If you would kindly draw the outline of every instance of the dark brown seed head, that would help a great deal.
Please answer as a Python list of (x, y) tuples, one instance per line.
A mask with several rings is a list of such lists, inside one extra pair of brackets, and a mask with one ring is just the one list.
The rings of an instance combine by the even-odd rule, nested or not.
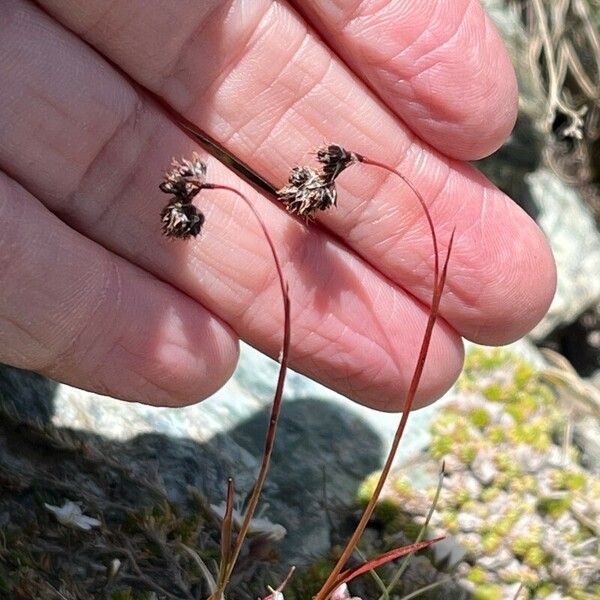
[(329, 145), (320, 147), (317, 151), (317, 160), (322, 164), (322, 171), (325, 177), (329, 181), (333, 181), (342, 171), (355, 162), (359, 162), (360, 158), (356, 153), (346, 150), (341, 146), (334, 143)]
[(286, 206), (288, 212), (302, 216), (311, 217), (317, 210), (326, 210), (336, 205), (337, 193), (332, 181), (328, 182), (323, 177), (322, 173), (309, 167), (295, 167), (291, 173), (287, 185), (277, 192), (279, 198)]
[(200, 159), (198, 155), (194, 153), (191, 160), (182, 159), (181, 162), (174, 159), (171, 165), (171, 169), (165, 174), (164, 180), (159, 186), (162, 192), (175, 195), (182, 202), (191, 202), (195, 195), (197, 195), (206, 182), (206, 166)]
[(194, 205), (187, 201), (183, 201), (175, 199), (161, 211), (162, 231), (168, 237), (176, 239), (187, 239), (191, 237), (196, 237), (200, 232), (205, 219), (204, 215)]

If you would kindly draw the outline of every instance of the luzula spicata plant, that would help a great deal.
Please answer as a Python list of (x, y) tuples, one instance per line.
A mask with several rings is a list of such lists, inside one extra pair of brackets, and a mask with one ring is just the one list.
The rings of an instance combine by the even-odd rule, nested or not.
[(211, 595), (212, 600), (222, 599), (255, 513), (266, 478), (274, 445), (275, 436), (281, 407), (284, 382), (288, 362), (291, 332), (290, 323), (290, 310), (288, 288), (274, 244), (258, 212), (244, 194), (229, 186), (206, 182), (206, 167), (195, 153), (191, 160), (173, 161), (160, 186), (161, 191), (174, 195), (161, 212), (162, 230), (167, 237), (178, 239), (188, 239), (199, 234), (205, 219), (203, 214), (192, 202), (201, 190), (224, 190), (235, 194), (242, 199), (254, 215), (261, 228), (272, 254), (278, 277), (283, 302), (284, 316), (284, 327), (278, 379), (273, 401), (261, 464), (255, 485), (248, 501), (237, 536), (233, 540), (233, 482), (229, 480), (221, 539), (221, 558), (216, 586)]
[[(439, 540), (427, 540), (394, 550), (351, 569), (343, 570), (356, 547), (372, 514), (393, 462), (406, 425), (424, 368), (445, 282), (454, 233), (450, 237), (445, 261), (440, 273), (438, 242), (433, 222), (423, 196), (406, 177), (393, 168), (335, 144), (329, 144), (318, 149), (316, 157), (320, 165), (318, 169), (306, 166), (296, 167), (292, 170), (288, 182), (277, 194), (289, 213), (311, 219), (318, 211), (327, 210), (337, 205), (336, 178), (351, 165), (362, 163), (383, 169), (396, 175), (407, 185), (419, 201), (429, 226), (434, 254), (432, 299), (427, 323), (409, 389), (403, 404), (402, 415), (387, 458), (372, 496), (353, 534), (332, 571), (314, 600), (326, 600), (334, 594), (345, 596), (348, 582), (376, 567), (429, 546)], [(265, 481), (273, 446), (279, 416), (290, 342), (290, 324), (288, 291), (274, 245), (259, 215), (247, 198), (234, 188), (206, 182), (206, 167), (195, 154), (192, 160), (173, 161), (172, 168), (166, 175), (159, 189), (174, 196), (161, 213), (163, 232), (170, 237), (182, 239), (198, 236), (204, 222), (204, 216), (192, 202), (202, 189), (222, 189), (237, 194), (250, 208), (259, 222), (272, 253), (280, 282), (284, 306), (284, 334), (279, 376), (268, 429), (261, 468), (236, 540), (232, 539), (233, 517), (233, 483), (229, 481), (225, 514), (223, 518), (220, 571), (216, 587), (211, 596), (211, 600), (221, 600), (238, 557)], [(288, 579), (267, 597), (280, 599)]]
[(424, 368), (434, 326), (437, 319), (441, 297), (445, 282), (454, 234), (454, 230), (449, 241), (446, 258), (441, 273), (439, 267), (439, 252), (435, 228), (427, 206), (421, 194), (409, 180), (397, 170), (383, 163), (373, 160), (334, 143), (318, 148), (316, 156), (321, 168), (317, 170), (306, 167), (297, 167), (293, 169), (287, 185), (278, 192), (279, 197), (290, 213), (310, 217), (320, 210), (324, 210), (336, 205), (337, 201), (336, 179), (349, 166), (360, 163), (380, 168), (396, 175), (409, 187), (419, 201), (429, 226), (434, 254), (432, 299), (429, 315), (420, 350), (407, 395), (403, 404), (402, 415), (387, 458), (371, 498), (355, 530), (326, 581), (313, 600), (327, 600), (338, 588), (359, 575), (377, 566), (406, 554), (428, 546), (439, 540), (430, 540), (408, 548), (402, 548), (370, 561), (361, 567), (342, 571), (354, 551), (371, 516), (393, 463), (406, 425)]

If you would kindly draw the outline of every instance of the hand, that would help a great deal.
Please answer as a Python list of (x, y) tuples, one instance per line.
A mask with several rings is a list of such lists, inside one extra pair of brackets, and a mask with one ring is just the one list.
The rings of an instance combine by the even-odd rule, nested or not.
[(555, 287), (554, 263), (548, 245), (532, 220), (464, 161), (484, 156), (502, 144), (514, 123), (517, 100), (515, 77), (502, 44), (478, 3), (467, 0), (410, 1), (260, 0), (150, 0), (38, 0), (45, 13), (26, 0), (3, 0), (0, 15), (0, 360), (79, 386), (122, 398), (155, 404), (182, 405), (208, 396), (226, 381), (236, 365), (238, 336), (275, 357), (281, 345), (282, 305), (271, 256), (258, 226), (239, 198), (224, 192), (201, 193), (197, 199), (207, 220), (200, 239), (176, 243), (161, 236), (159, 213), (165, 199), (157, 187), (173, 156), (190, 156), (194, 150), (207, 157), (209, 180), (234, 186), (255, 202), (275, 240), (292, 292), (292, 367), (363, 403), (389, 410), (400, 408), (414, 365), (426, 320), (432, 285), (432, 246), (423, 214), (407, 187), (379, 171), (358, 165), (339, 178), (339, 208), (320, 215), (319, 222), (307, 227), (206, 153), (174, 123), (173, 113), (183, 116), (276, 186), (284, 185), (291, 166), (311, 161), (308, 152), (327, 140), (398, 167), (428, 201), (444, 255), (451, 229), (457, 227), (448, 280), (419, 395), (421, 405), (439, 396), (454, 382), (463, 361), (461, 336), (486, 344), (508, 343), (526, 333), (546, 312)]

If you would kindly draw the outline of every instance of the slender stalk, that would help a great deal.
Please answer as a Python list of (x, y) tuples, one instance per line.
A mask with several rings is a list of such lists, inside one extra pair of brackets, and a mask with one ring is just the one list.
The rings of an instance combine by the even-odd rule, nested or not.
[(332, 593), (340, 586), (348, 583), (356, 578), (392, 561), (403, 556), (405, 556), (427, 548), (433, 544), (446, 538), (440, 537), (412, 544), (392, 550), (355, 567), (349, 569), (341, 573), (336, 581), (330, 587), (327, 591), (326, 596)]
[(446, 577), (430, 584), (426, 585), (415, 591), (407, 595), (403, 596), (400, 600), (410, 600), (417, 597), (425, 592), (430, 591), (437, 588), (444, 584), (452, 581), (454, 579), (451, 577)]
[(367, 505), (357, 526), (335, 566), (321, 589), (315, 596), (315, 600), (326, 600), (332, 592), (341, 572), (357, 545), (372, 515), (381, 492), (390, 471), (396, 455), (399, 444), (402, 438), (424, 368), (433, 330), (438, 314), (441, 297), (445, 281), (454, 235), (453, 230), (449, 243), (446, 257), (441, 276), (439, 276), (439, 253), (435, 229), (427, 206), (422, 196), (410, 181), (398, 171), (380, 162), (359, 155), (359, 161), (365, 164), (375, 166), (395, 174), (405, 182), (414, 193), (422, 207), (429, 225), (434, 249), (434, 278), (431, 307), (418, 358), (409, 389), (403, 406), (401, 418), (388, 455), (373, 494)]
[[(246, 196), (233, 187), (219, 184), (203, 184), (204, 189), (222, 190), (232, 192), (242, 199), (253, 213), (260, 226), (271, 251), (276, 268), (283, 300), (284, 316), (284, 329), (279, 371), (263, 453), (262, 460), (256, 482), (248, 502), (246, 511), (232, 551), (226, 565), (219, 565), (223, 569), (222, 582), (222, 589), (217, 591), (223, 594), (231, 576), (250, 526), (251, 520), (254, 516), (267, 475), (273, 450), (278, 421), (281, 409), (283, 391), (289, 356), (291, 333), (289, 292), (287, 283), (285, 281), (280, 261), (271, 237), (259, 213)], [(221, 599), (217, 595), (217, 600)]]
[(292, 566), (288, 572), (285, 578), (278, 587), (274, 589), (269, 587), (270, 594), (261, 600), (277, 600), (279, 593), (282, 593), (285, 588), (288, 584), (292, 577), (295, 571), (296, 567)]
[(352, 536), (335, 566), (319, 593), (315, 596), (315, 600), (326, 600), (334, 590), (330, 587), (336, 583), (338, 576), (357, 545), (373, 513), (378, 499), (393, 464), (399, 444), (403, 435), (422, 373), (428, 351), (432, 333), (439, 309), (439, 302), (445, 281), (450, 253), (453, 241), (454, 232), (453, 231), (448, 247), (448, 253), (443, 268), (433, 306), (431, 308), (417, 363), (406, 399), (403, 408), (402, 416), (396, 432), (387, 458), (372, 496)]
[[(220, 542), (221, 546), (220, 565), (225, 565), (229, 564), (231, 556), (232, 546), (233, 517), (234, 487), (232, 478), (228, 478), (225, 511), (223, 517), (221, 529), (221, 537)], [(223, 596), (223, 592), (226, 585), (225, 574), (225, 569), (220, 569), (219, 575), (215, 592), (214, 592), (219, 599)]]
[[(417, 543), (421, 541), (427, 531), (428, 526), (438, 502), (442, 488), (445, 475), (445, 464), (443, 463), (434, 497), (424, 523), (419, 532), (415, 541)], [(384, 594), (380, 596), (379, 600), (387, 600), (387, 599), (394, 588), (398, 583), (409, 565), (412, 558), (413, 554), (409, 554), (405, 558), (397, 571), (388, 585), (386, 586)]]
[(434, 257), (434, 271), (433, 269), (434, 282), (432, 290), (432, 302), (436, 292), (436, 286), (438, 285), (439, 271), (439, 251), (437, 237), (432, 218), (426, 203), (422, 195), (419, 191), (409, 179), (399, 171), (385, 164), (361, 155), (357, 155), (359, 162), (385, 170), (397, 176), (406, 184), (416, 197), (423, 211), (428, 223), (433, 247)]

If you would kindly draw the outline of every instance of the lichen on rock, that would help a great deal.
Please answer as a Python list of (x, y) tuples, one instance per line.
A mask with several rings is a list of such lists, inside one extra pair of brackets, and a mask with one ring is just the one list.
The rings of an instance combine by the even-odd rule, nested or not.
[[(560, 392), (548, 385), (535, 367), (504, 349), (473, 348), (467, 355), (464, 370), (455, 389), (454, 399), (441, 410), (431, 425), (432, 440), (426, 456), (432, 465), (444, 461), (446, 473), (442, 491), (431, 521), (429, 535), (447, 534), (463, 551), (461, 560), (453, 567), (463, 587), (477, 598), (513, 598), (519, 585), (524, 585), (519, 598), (563, 598), (588, 599), (600, 597), (600, 547), (598, 535), (600, 518), (600, 479), (587, 472), (581, 464), (578, 449), (565, 442), (567, 417), (558, 396)], [(399, 524), (412, 518), (413, 522), (422, 523), (434, 492), (411, 489), (402, 478), (402, 485), (388, 484), (382, 501), (389, 505), (395, 501), (399, 515), (395, 522)]]

